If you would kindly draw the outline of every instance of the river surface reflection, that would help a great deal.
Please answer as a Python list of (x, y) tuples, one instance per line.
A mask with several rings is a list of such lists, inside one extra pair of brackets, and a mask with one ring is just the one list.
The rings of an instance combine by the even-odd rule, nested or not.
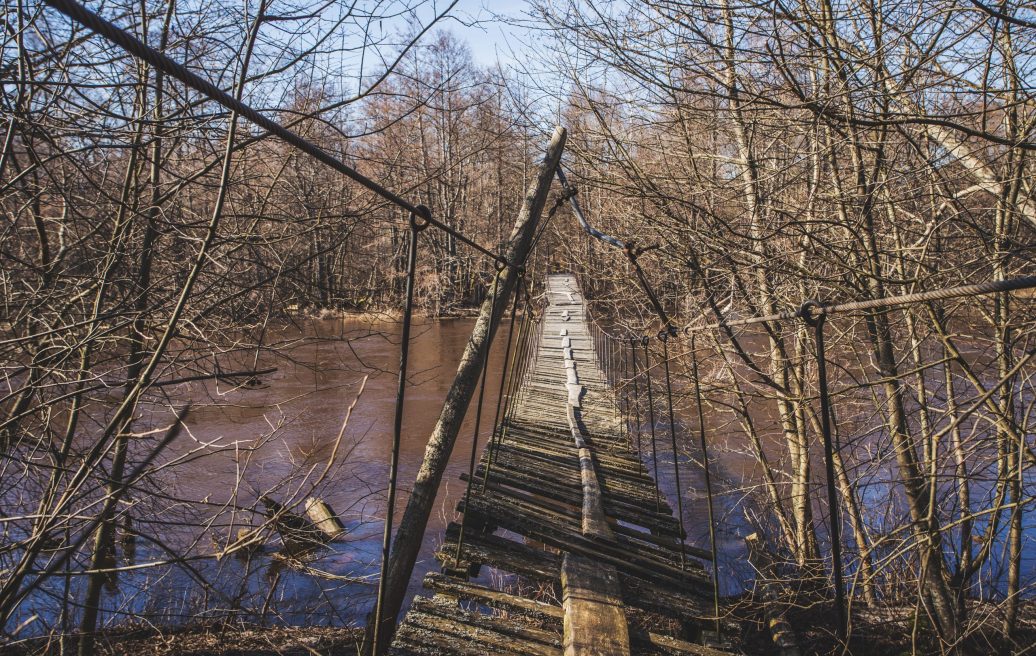
[[(362, 623), (372, 604), (376, 588), (385, 507), (398, 367), (400, 325), (396, 322), (369, 322), (351, 318), (308, 321), (304, 326), (270, 331), (263, 338), (268, 348), (235, 362), (235, 368), (276, 367), (276, 372), (262, 376), (258, 385), (231, 387), (224, 383), (185, 385), (171, 394), (173, 405), (194, 404), (188, 423), (191, 429), (163, 454), (172, 463), (161, 480), (178, 502), (158, 512), (135, 511), (134, 520), (141, 533), (166, 532), (168, 539), (198, 556), (192, 571), (174, 571), (157, 579), (154, 574), (123, 575), (109, 608), (171, 624), (231, 611), (251, 621), (345, 625)], [(419, 320), (413, 330), (399, 467), (399, 488), (395, 517), (397, 524), (473, 325), (472, 319)], [(304, 499), (311, 494), (329, 502), (349, 531), (345, 537), (301, 564), (279, 560), (277, 534), (265, 531), (263, 548), (243, 556), (214, 558), (243, 529), (264, 523), (259, 497), (265, 494), (302, 512)], [(475, 405), (473, 401), (456, 443), (426, 531), (409, 591), (418, 592), (425, 573), (439, 569), (434, 553), (465, 489), (459, 475), (467, 470), (474, 430)], [(688, 455), (681, 454), (685, 517), (692, 543), (708, 545), (707, 517), (700, 474)], [(505, 321), (491, 351), (478, 449), (483, 449), (492, 429), (507, 333)], [(720, 535), (721, 549), (734, 557), (743, 547), (739, 526), (728, 521), (729, 530)], [(672, 501), (671, 455), (660, 449), (660, 481)], [(184, 526), (168, 529), (149, 524), (152, 515), (165, 522), (179, 511)], [(340, 443), (335, 447), (347, 408), (357, 400)], [(738, 517), (720, 498), (720, 517)], [(136, 558), (156, 557), (143, 545)], [(739, 586), (726, 575), (731, 590)]]
[[(306, 573), (278, 571), (278, 583), (301, 607), (287, 614), (298, 619), (296, 611), (306, 607), (307, 621), (312, 621), (322, 598), (335, 610), (330, 621), (360, 621), (370, 606), (378, 565), (386, 498), (399, 353), (399, 323), (369, 322), (353, 319), (314, 320), (302, 330), (282, 330), (265, 338), (274, 348), (259, 355), (258, 367), (277, 366), (277, 372), (263, 376), (258, 386), (227, 389), (215, 384), (192, 390), (191, 439), (182, 438), (172, 449), (181, 457), (200, 442), (215, 441), (225, 449), (175, 469), (174, 485), (182, 497), (221, 503), (235, 496), (238, 506), (249, 506), (249, 497), (267, 493), (279, 501), (301, 502), (334, 454), (334, 467), (315, 492), (332, 506), (350, 533), (312, 563), (312, 568), (338, 577), (370, 577), (371, 585), (327, 585), (328, 579), (305, 582)], [(395, 517), (398, 523), (433, 429), (474, 323), (471, 319), (418, 320), (413, 329), (399, 465), (399, 488)], [(416, 592), (425, 573), (437, 569), (434, 553), (464, 488), (459, 476), (466, 469), (473, 437), (474, 401), (455, 445), (436, 503), (437, 512), (430, 518), (411, 588)], [(491, 431), (507, 329), (498, 334), (490, 359), (478, 448), (482, 448)], [(336, 454), (334, 448), (348, 408), (357, 400)], [(242, 514), (238, 518), (244, 526), (257, 521)], [(241, 449), (225, 448), (235, 442)], [(364, 391), (356, 398), (365, 377)], [(318, 597), (306, 603), (309, 593)]]

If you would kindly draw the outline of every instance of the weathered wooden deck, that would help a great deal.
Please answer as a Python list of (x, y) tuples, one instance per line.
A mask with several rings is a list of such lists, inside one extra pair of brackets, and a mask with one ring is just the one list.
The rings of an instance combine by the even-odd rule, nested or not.
[(582, 298), (572, 275), (550, 275), (547, 282), (548, 302), (536, 360), (529, 370), (512, 419), (500, 426), (501, 439), (483, 486), (490, 450), (483, 452), (468, 507), (460, 504), (465, 526), (461, 561), (455, 562), (460, 525), (451, 523), (438, 556), (445, 574), (429, 574), (423, 582), (433, 595), (416, 598), (394, 638), (391, 655), (474, 654), (722, 654), (719, 650), (701, 645), (701, 631), (713, 625), (711, 583), (699, 560), (708, 552), (685, 544), (686, 564), (681, 570), (680, 527), (665, 497), (629, 445), (627, 433), (595, 357)]

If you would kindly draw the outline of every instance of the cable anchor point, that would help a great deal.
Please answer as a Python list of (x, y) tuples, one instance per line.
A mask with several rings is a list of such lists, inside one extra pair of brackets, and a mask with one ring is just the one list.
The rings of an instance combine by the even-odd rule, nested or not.
[(814, 327), (823, 322), (826, 316), (824, 312), (825, 304), (818, 299), (807, 299), (800, 307), (795, 315), (804, 320), (809, 326)]

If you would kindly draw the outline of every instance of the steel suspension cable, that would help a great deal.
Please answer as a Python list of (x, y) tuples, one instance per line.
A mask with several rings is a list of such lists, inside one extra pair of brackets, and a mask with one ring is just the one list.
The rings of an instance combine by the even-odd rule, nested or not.
[(546, 217), (541, 223), (530, 245), (529, 252), (534, 252), (540, 240), (546, 232), (551, 221), (568, 198), (569, 190), (564, 190), (556, 199), (554, 204), (548, 212)]
[(713, 596), (715, 620), (715, 629), (717, 637), (721, 636), (721, 626), (719, 614), (720, 604), (719, 579), (719, 565), (714, 510), (714, 501), (704, 415), (703, 404), (696, 344), (696, 335), (692, 333), (690, 346), (691, 350), (692, 374), (694, 382), (700, 446), (702, 457), (702, 463), (706, 493), (709, 528), (710, 549), (713, 566)]
[[(494, 449), (501, 431), (500, 421), (501, 417), (501, 409), (505, 406), (507, 395), (509, 391), (508, 385), (509, 363), (513, 363), (513, 359), (517, 353), (517, 341), (514, 342), (515, 348), (512, 354), (512, 340), (514, 336), (514, 328), (524, 276), (524, 272), (519, 272), (514, 293), (512, 308), (503, 360), (492, 433), (488, 447), (487, 460), (482, 483), (483, 490), (487, 484), (493, 459)], [(519, 340), (521, 327), (519, 324)]]
[(681, 569), (686, 569), (686, 556), (684, 542), (686, 535), (683, 513), (681, 481), (676, 435), (675, 418), (672, 394), (672, 388), (669, 361), (668, 341), (670, 334), (667, 330), (658, 335), (663, 347), (663, 358), (667, 403), (674, 471), (677, 506), (677, 514), (680, 530), (680, 555)]
[(556, 171), (556, 176), (564, 189), (577, 220), (584, 231), (591, 236), (600, 241), (623, 251), (634, 270), (641, 288), (661, 322), (664, 329), (671, 327), (672, 323), (668, 315), (648, 282), (638, 259), (644, 252), (658, 248), (659, 246), (639, 247), (631, 241), (624, 241), (610, 235), (603, 233), (592, 226), (586, 218), (578, 202), (576, 189), (569, 185), (563, 167), (559, 165)]
[[(380, 575), (374, 617), (374, 625), (372, 634), (373, 654), (379, 654), (380, 641), (382, 637), (382, 612), (386, 591), (387, 570), (390, 555), (398, 472), (399, 457), (411, 331), (419, 234), (429, 225), (424, 219), (423, 206), (419, 206), (409, 216), (409, 240), (407, 260), (407, 273), (404, 312), (403, 316), (396, 398), (393, 425), (393, 434), (390, 459), (386, 517), (383, 532)], [(418, 223), (419, 215), (424, 222)]]
[(500, 299), (497, 298), (498, 285), (503, 267), (499, 267), (494, 277), (492, 294), (493, 300), (490, 312), (486, 338), (482, 356), (483, 363), (473, 433), (467, 482), (464, 500), (464, 511), (460, 525), (454, 567), (459, 568), (460, 558), (462, 554), (465, 528), (470, 510), (470, 500), (477, 456), (478, 438), (484, 401), (484, 396), (488, 369), (492, 335), (494, 331), (494, 325), (497, 320), (497, 305)]
[(98, 15), (74, 0), (43, 0), (43, 2), (81, 25), (106, 38), (134, 56), (148, 63), (157, 70), (176, 79), (227, 109), (235, 112), (294, 147), (348, 177), (384, 199), (414, 214), (421, 215), (428, 223), (445, 232), (479, 252), (500, 262), (508, 264), (503, 256), (489, 250), (442, 222), (432, 218), (426, 207), (414, 204), (351, 167), (325, 150), (263, 115), (252, 107), (234, 97), (167, 56), (145, 44), (134, 36)]
[[(808, 306), (811, 317), (847, 313), (934, 301), (1036, 288), (1036, 276), (1026, 276), (961, 286), (945, 288), (922, 292), (828, 305), (813, 303)], [(802, 318), (802, 308), (758, 317), (713, 323), (699, 326), (686, 326), (681, 330), (686, 334), (719, 328), (749, 325), (768, 322), (792, 320)]]

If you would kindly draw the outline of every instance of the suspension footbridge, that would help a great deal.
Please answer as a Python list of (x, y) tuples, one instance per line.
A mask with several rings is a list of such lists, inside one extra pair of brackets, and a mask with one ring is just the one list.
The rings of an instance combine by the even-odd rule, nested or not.
[[(732, 327), (802, 320), (812, 328), (825, 472), (836, 632), (839, 643), (848, 644), (849, 613), (841, 552), (841, 519), (834, 464), (837, 451), (825, 363), (824, 326), (828, 316), (1036, 288), (1036, 275), (830, 304), (809, 300), (784, 312), (739, 319), (726, 318), (708, 289), (704, 295), (718, 323), (678, 328), (636, 261), (647, 249), (597, 231), (588, 224), (560, 167), (567, 133), (558, 127), (530, 183), (512, 233), (497, 249), (481, 245), (427, 208), (388, 189), (339, 158), (272, 119), (73, 0), (43, 0), (49, 6), (230, 111), (231, 126), (242, 117), (287, 144), (367, 189), (375, 198), (409, 212), (406, 294), (378, 596), (368, 627), (365, 653), (408, 655), (457, 654), (562, 654), (566, 655), (685, 654), (719, 655), (733, 651), (726, 640), (741, 629), (724, 615), (715, 580), (715, 530), (694, 334), (715, 331), (718, 340), (733, 340)], [(393, 518), (420, 233), (431, 226), (490, 260), (497, 270), (457, 372), (398, 527)], [(637, 345), (643, 346), (646, 406), (654, 447), (655, 405), (652, 395), (649, 340), (658, 339), (664, 370), (673, 461), (679, 463), (669, 369), (669, 339), (689, 335), (712, 543), (709, 549), (686, 541), (679, 471), (675, 471), (675, 512), (657, 483), (657, 460), (649, 472), (629, 427), (641, 425), (640, 404), (615, 394), (618, 382), (638, 381)], [(546, 223), (566, 200), (586, 234), (622, 251), (654, 317), (642, 330), (661, 328), (653, 338), (634, 334), (617, 340), (591, 322), (583, 294), (572, 274), (552, 272), (542, 281), (546, 305), (537, 312), (527, 306), (512, 342), (523, 278), (532, 279), (533, 255)], [(479, 397), (471, 465), (463, 480), (467, 490), (438, 552), (442, 571), (425, 576), (426, 593), (415, 598), (397, 627), (414, 565), (443, 475), (476, 387)], [(489, 350), (513, 293), (514, 297), (500, 398), (489, 441), (479, 459), (477, 448)], [(778, 654), (796, 653), (774, 595), (763, 591), (761, 609)], [(89, 573), (94, 592), (86, 604), (79, 653), (92, 654), (98, 602), (105, 571), (96, 567)], [(994, 392), (1036, 355), (1031, 349), (945, 431), (949, 431), (990, 400)], [(130, 417), (140, 392), (151, 383), (150, 369), (116, 415)], [(110, 532), (120, 489), (111, 494), (97, 523)], [(555, 174), (564, 190), (545, 220), (541, 220)], [(1036, 458), (1020, 436), (1018, 460)], [(196, 258), (205, 263), (215, 226)], [(55, 559), (44, 575), (53, 576), (66, 560)], [(632, 376), (616, 372), (616, 362), (632, 366)], [(164, 334), (174, 336), (181, 306)], [(103, 439), (90, 458), (101, 462)], [(97, 549), (93, 562), (103, 563), (104, 549)], [(689, 272), (704, 279), (699, 262)], [(1005, 423), (999, 429), (1006, 436), (1014, 429)], [(614, 356), (627, 345), (630, 355)], [(762, 372), (743, 354), (753, 372)]]
[[(396, 633), (389, 654), (722, 654), (721, 650), (701, 645), (701, 637), (711, 632), (716, 621), (708, 563), (710, 552), (685, 543), (681, 523), (636, 453), (588, 322), (583, 299), (573, 275), (549, 274), (544, 288), (548, 302), (536, 326), (516, 388), (516, 402), (499, 421), (472, 477), (465, 474), (469, 492), (458, 506), (463, 518), (449, 526), (437, 556), (444, 572), (428, 574), (423, 582), (431, 595), (417, 597)], [(491, 578), (507, 581), (506, 592), (475, 580)], [(542, 593), (559, 589), (560, 599)], [(653, 627), (678, 627), (667, 632)]]

